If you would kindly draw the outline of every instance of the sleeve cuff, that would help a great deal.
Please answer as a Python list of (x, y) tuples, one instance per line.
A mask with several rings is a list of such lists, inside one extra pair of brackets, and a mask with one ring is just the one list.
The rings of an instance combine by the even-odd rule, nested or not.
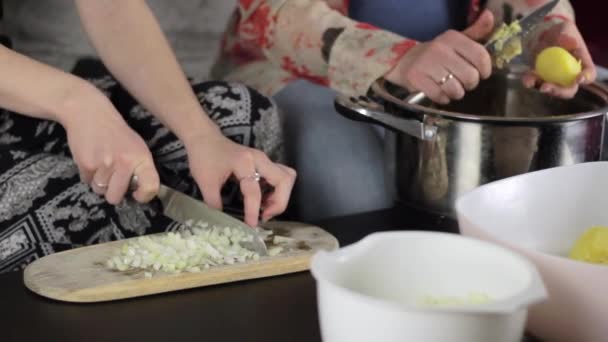
[(330, 54), (328, 75), (331, 87), (339, 92), (351, 96), (365, 95), (374, 82), (388, 73), (395, 66), (402, 56), (410, 50), (417, 42), (387, 31), (381, 30), (368, 24), (359, 23), (348, 27), (336, 40)]

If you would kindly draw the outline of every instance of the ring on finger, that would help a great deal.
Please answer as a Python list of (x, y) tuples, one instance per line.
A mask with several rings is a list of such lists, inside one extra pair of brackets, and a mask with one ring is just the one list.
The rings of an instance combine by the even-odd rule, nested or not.
[(239, 179), (239, 182), (246, 181), (246, 180), (249, 181), (249, 180), (254, 181), (259, 183), (262, 177), (258, 171), (255, 171), (254, 174), (244, 177)]
[(139, 184), (139, 179), (137, 175), (132, 175), (131, 179), (130, 180), (129, 187), (129, 191), (133, 191), (134, 193), (137, 189)]
[(450, 80), (454, 78), (454, 75), (451, 73), (449, 73), (445, 76), (440, 80), (439, 80), (438, 84), (441, 86), (448, 82)]

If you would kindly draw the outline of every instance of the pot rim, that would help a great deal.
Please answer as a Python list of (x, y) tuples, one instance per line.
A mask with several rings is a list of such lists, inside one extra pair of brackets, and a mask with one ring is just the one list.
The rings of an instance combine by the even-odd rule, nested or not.
[(449, 111), (423, 106), (417, 103), (427, 97), (422, 93), (415, 94), (405, 99), (400, 99), (393, 95), (386, 89), (385, 85), (388, 81), (381, 79), (372, 84), (371, 90), (374, 95), (399, 107), (420, 114), (432, 116), (437, 116), (446, 119), (454, 119), (464, 121), (499, 123), (522, 124), (547, 123), (558, 123), (572, 121), (582, 120), (604, 115), (608, 112), (608, 87), (596, 81), (590, 84), (581, 86), (581, 88), (599, 98), (605, 102), (604, 106), (598, 109), (591, 111), (574, 114), (545, 116), (543, 117), (515, 117), (493, 116), (486, 116)]

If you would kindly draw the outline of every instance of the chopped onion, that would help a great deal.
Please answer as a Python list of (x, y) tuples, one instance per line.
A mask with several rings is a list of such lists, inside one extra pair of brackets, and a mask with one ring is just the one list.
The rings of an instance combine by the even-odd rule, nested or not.
[(491, 303), (492, 299), (487, 294), (483, 293), (471, 292), (468, 296), (464, 297), (448, 296), (432, 296), (428, 295), (423, 297), (419, 300), (420, 304), (424, 306), (458, 306), (479, 305)]
[(240, 230), (228, 227), (220, 227), (214, 226), (209, 228), (207, 224), (201, 222), (195, 223), (186, 221), (185, 228), (178, 232), (172, 232), (165, 234), (153, 236), (143, 236), (128, 242), (121, 246), (119, 253), (106, 261), (106, 265), (109, 269), (121, 271), (134, 270), (143, 270), (145, 278), (151, 278), (154, 273), (161, 271), (168, 273), (175, 273), (188, 272), (195, 273), (212, 266), (227, 265), (259, 259), (259, 255), (241, 246), (241, 242), (251, 241), (251, 237)]
[(273, 238), (273, 242), (274, 244), (289, 243), (294, 242), (297, 240), (289, 237), (275, 235)]
[(269, 256), (275, 256), (279, 254), (283, 251), (283, 247), (277, 246), (269, 248), (267, 252)]
[(273, 235), (273, 231), (272, 230), (268, 230), (264, 229), (257, 227), (259, 228), (255, 228), (257, 231), (260, 237), (264, 240), (265, 240), (269, 237)]

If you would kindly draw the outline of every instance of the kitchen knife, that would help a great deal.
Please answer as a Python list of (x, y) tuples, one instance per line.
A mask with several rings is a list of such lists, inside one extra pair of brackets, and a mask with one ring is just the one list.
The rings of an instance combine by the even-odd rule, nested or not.
[[(267, 247), (257, 228), (250, 227), (243, 222), (228, 215), (220, 211), (209, 207), (203, 202), (160, 183), (159, 191), (157, 195), (163, 206), (163, 214), (173, 220), (181, 224), (191, 221), (195, 223), (199, 221), (207, 223), (209, 227), (217, 226), (234, 228), (240, 230), (247, 236), (251, 237), (251, 241), (242, 242), (241, 246), (255, 252), (262, 256), (268, 255)], [(138, 180), (137, 176), (133, 176), (130, 181), (129, 192), (135, 192), (138, 186)]]
[(559, 0), (552, 0), (538, 8), (519, 20), (520, 27), (522, 27), (521, 36), (525, 36), (531, 32), (539, 22), (543, 21), (546, 16), (550, 13), (559, 2)]
[[(553, 0), (539, 7), (519, 20), (519, 24), (522, 30), (508, 39), (509, 40), (517, 36), (522, 38), (529, 34), (536, 26), (541, 21), (548, 15), (559, 2), (559, 0)], [(490, 41), (490, 40), (483, 45), (494, 59), (502, 51), (497, 51), (494, 46), (495, 41)], [(414, 100), (419, 98), (425, 94), (419, 91), (411, 94), (404, 100), (409, 103)]]
[(203, 202), (193, 198), (183, 193), (161, 184), (159, 190), (158, 196), (163, 206), (163, 214), (175, 221), (182, 224), (190, 220), (195, 222), (200, 221), (208, 223), (210, 227), (215, 226), (235, 228), (241, 231), (251, 237), (251, 241), (241, 243), (243, 247), (255, 252), (262, 256), (267, 255), (267, 247), (257, 228), (253, 228), (240, 221), (218, 210), (209, 207)]
[[(522, 31), (510, 38), (511, 39), (517, 36), (524, 37), (528, 35), (536, 26), (540, 22), (550, 13), (559, 2), (559, 0), (553, 0), (543, 5), (539, 6), (539, 7), (522, 18), (518, 20)], [(488, 42), (483, 46), (493, 55), (497, 52), (494, 48), (492, 42)]]

